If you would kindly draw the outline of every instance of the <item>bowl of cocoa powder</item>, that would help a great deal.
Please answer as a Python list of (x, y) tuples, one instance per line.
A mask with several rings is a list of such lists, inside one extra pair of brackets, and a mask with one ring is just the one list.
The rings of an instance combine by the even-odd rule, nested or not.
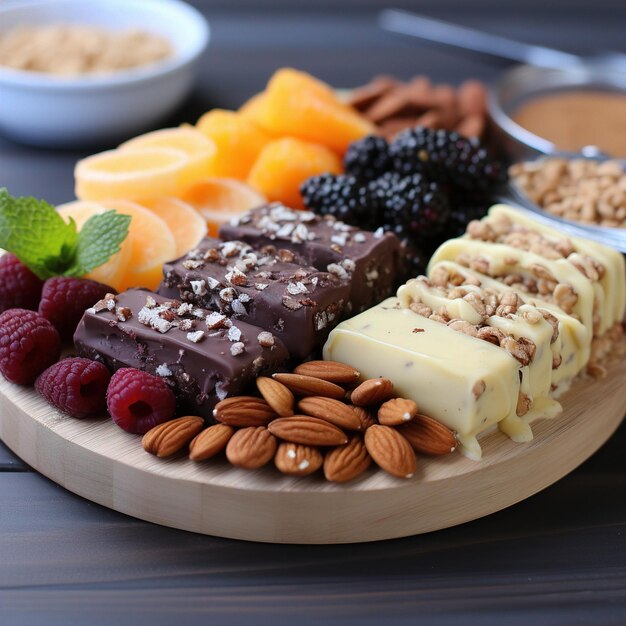
[(488, 100), (489, 112), (494, 132), (504, 155), (514, 162), (542, 155), (567, 154), (571, 156), (582, 155), (591, 156), (604, 155), (622, 159), (626, 158), (626, 73), (607, 67), (582, 65), (573, 69), (550, 69), (527, 66), (519, 66), (505, 73), (491, 89)]

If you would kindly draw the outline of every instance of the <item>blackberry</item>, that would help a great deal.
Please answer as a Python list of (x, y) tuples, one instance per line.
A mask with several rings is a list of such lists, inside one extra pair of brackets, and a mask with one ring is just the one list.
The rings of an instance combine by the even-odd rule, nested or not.
[(395, 233), (400, 239), (404, 239), (420, 247), (439, 239), (443, 232), (449, 216), (450, 208), (447, 196), (437, 183), (431, 182), (420, 174), (404, 176), (395, 172), (390, 172), (373, 181), (369, 186), (374, 205), (378, 210), (384, 230)]
[(468, 139), (456, 133), (443, 130), (434, 130), (422, 127), (404, 130), (390, 145), (389, 152), (394, 170), (405, 175), (422, 172), (429, 179), (442, 183), (447, 183), (464, 190), (488, 190), (506, 179), (506, 171), (500, 163), (492, 159), (486, 150), (476, 138)]
[(368, 187), (357, 178), (349, 175), (335, 175), (325, 174), (307, 179), (301, 186), (300, 190), (305, 206), (309, 209), (321, 215), (332, 215), (342, 221), (365, 228), (374, 228), (377, 220), (372, 210), (371, 196)]
[(344, 165), (346, 173), (361, 179), (368, 181), (378, 177), (391, 169), (391, 160), (389, 154), (389, 146), (386, 140), (379, 136), (373, 135), (369, 135), (360, 140), (355, 142), (350, 145), (344, 157)]

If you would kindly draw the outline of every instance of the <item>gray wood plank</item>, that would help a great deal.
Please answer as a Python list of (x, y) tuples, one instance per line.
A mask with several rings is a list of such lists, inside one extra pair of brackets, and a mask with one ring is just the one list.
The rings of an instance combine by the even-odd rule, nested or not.
[[(137, 521), (75, 497), (37, 474), (0, 474), (0, 606), (19, 623), (61, 624), (98, 615), (103, 625), (141, 610), (142, 619), (164, 624), (178, 614), (191, 622), (200, 615), (216, 619), (218, 623), (244, 623), (252, 615), (274, 615), (276, 623), (323, 621), (327, 623), (372, 623), (386, 615), (400, 623), (418, 614), (434, 624), (472, 614), (469, 624), (497, 623), (496, 617), (510, 624), (528, 624), (541, 613), (542, 624), (583, 623), (592, 616), (594, 623), (617, 624), (626, 619), (626, 501), (618, 495), (626, 489), (626, 475), (576, 472), (553, 487), (514, 507), (470, 524), (422, 536), (359, 546), (277, 546), (239, 542), (190, 534)], [(45, 607), (45, 615), (37, 616), (37, 608)]]
[(29, 468), (23, 461), (16, 456), (0, 441), (0, 472), (5, 471), (27, 471)]

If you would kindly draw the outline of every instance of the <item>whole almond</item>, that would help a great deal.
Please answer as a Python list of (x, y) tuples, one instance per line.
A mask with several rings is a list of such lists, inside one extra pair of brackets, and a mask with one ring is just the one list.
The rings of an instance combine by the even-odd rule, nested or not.
[(364, 407), (359, 407), (350, 405), (350, 407), (355, 413), (358, 417), (361, 423), (361, 426), (359, 430), (364, 431), (371, 426), (378, 423), (376, 419), (369, 410)]
[(402, 434), (408, 441), (415, 451), (426, 455), (437, 456), (448, 454), (454, 451), (457, 446), (457, 441), (453, 431), (446, 426), (430, 417), (421, 414), (417, 414), (414, 419), (410, 422), (397, 428), (398, 432)]
[(360, 430), (361, 426), (361, 421), (351, 407), (338, 400), (324, 397), (318, 397), (312, 396), (301, 399), (298, 403), (298, 407), (300, 412), (306, 415), (319, 418), (329, 422), (345, 430)]
[(332, 383), (347, 384), (357, 382), (360, 376), (359, 371), (352, 367), (346, 364), (334, 361), (328, 361), (318, 360), (316, 361), (310, 361), (299, 365), (295, 368), (294, 373), (318, 378)]
[(161, 458), (170, 456), (183, 448), (201, 431), (204, 426), (204, 418), (195, 416), (185, 416), (157, 425), (144, 434), (142, 441), (142, 445), (144, 450)]
[(235, 431), (231, 426), (222, 423), (212, 425), (199, 433), (191, 442), (189, 448), (190, 451), (189, 458), (194, 461), (202, 461), (210, 458), (216, 455), (224, 449)]
[(375, 378), (366, 380), (353, 390), (350, 397), (352, 404), (359, 406), (368, 406), (381, 403), (391, 398), (394, 393), (394, 388), (392, 383), (389, 379), (383, 378)]
[(294, 393), (301, 396), (321, 396), (333, 398), (339, 400), (343, 399), (346, 391), (341, 387), (335, 384), (315, 377), (298, 374), (278, 373), (273, 375), (274, 379), (282, 383), (290, 389)]
[(288, 442), (282, 442), (279, 445), (274, 458), (275, 465), (282, 473), (297, 476), (302, 476), (310, 474), (318, 470), (322, 465), (323, 461), (323, 457), (319, 449), (313, 446), (299, 444)]
[(342, 430), (326, 421), (318, 418), (299, 415), (291, 417), (274, 419), (268, 426), (269, 431), (278, 438), (286, 441), (308, 445), (332, 446), (337, 445), (341, 445), (347, 442), (348, 438)]
[(355, 478), (367, 470), (371, 463), (371, 458), (360, 435), (354, 434), (350, 438), (347, 444), (333, 448), (326, 455), (323, 468), (324, 474), (327, 480), (334, 482), (346, 482)]
[(247, 469), (256, 469), (261, 467), (271, 460), (276, 452), (277, 444), (276, 438), (269, 432), (267, 428), (261, 426), (259, 427), (249, 427), (243, 428), (235, 432), (229, 441), (226, 447), (226, 456), (230, 463), (235, 466)]
[(238, 396), (224, 399), (217, 404), (213, 412), (213, 417), (218, 421), (236, 427), (264, 426), (276, 416), (275, 412), (263, 399), (252, 396)]
[(282, 417), (290, 416), (294, 414), (293, 408), (295, 400), (291, 391), (284, 385), (278, 381), (268, 377), (257, 377), (256, 382), (257, 388), (269, 406), (274, 410), (276, 414)]
[(415, 454), (408, 442), (398, 431), (391, 427), (382, 425), (372, 425), (365, 433), (365, 446), (372, 459), (385, 471), (397, 477), (408, 478), (414, 474), (417, 466)]
[(388, 401), (382, 404), (378, 411), (378, 419), (381, 424), (390, 426), (394, 426), (404, 424), (412, 420), (416, 415), (418, 411), (418, 407), (416, 403), (410, 399), (396, 398)]

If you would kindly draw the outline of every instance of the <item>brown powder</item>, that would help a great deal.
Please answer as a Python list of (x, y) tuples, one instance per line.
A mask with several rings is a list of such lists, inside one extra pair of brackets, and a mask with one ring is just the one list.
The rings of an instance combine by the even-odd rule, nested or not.
[(554, 143), (558, 149), (577, 152), (586, 145), (598, 146), (601, 150), (614, 157), (626, 158), (626, 93), (602, 91), (581, 91), (570, 91), (537, 97), (521, 105), (513, 115), (513, 119), (520, 125), (533, 133)]

